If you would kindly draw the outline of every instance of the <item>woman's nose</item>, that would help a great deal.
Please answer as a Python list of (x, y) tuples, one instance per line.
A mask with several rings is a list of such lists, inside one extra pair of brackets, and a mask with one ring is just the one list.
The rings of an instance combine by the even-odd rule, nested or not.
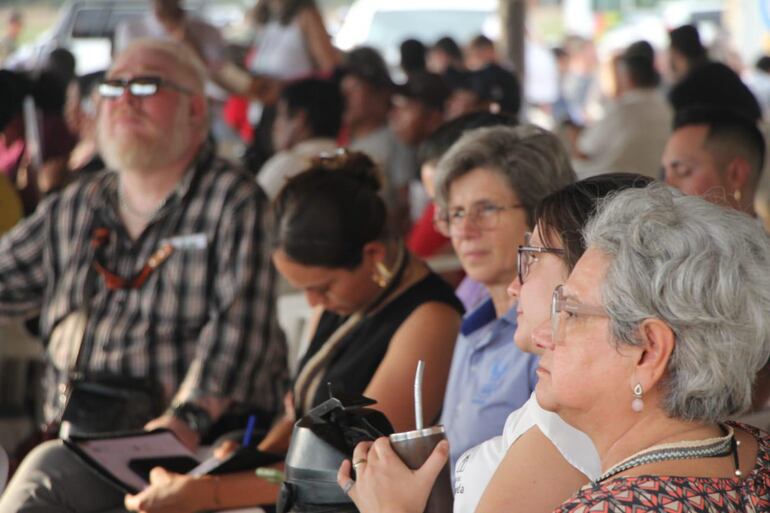
[(519, 279), (518, 274), (514, 279), (509, 285), (507, 289), (507, 293), (509, 297), (513, 300), (518, 301), (521, 290), (522, 285)]
[(538, 348), (545, 350), (553, 350), (554, 344), (551, 327), (551, 323), (550, 319), (540, 324), (532, 333), (532, 340)]
[(311, 308), (320, 305), (325, 307), (326, 300), (325, 295), (315, 291), (305, 291), (306, 299)]

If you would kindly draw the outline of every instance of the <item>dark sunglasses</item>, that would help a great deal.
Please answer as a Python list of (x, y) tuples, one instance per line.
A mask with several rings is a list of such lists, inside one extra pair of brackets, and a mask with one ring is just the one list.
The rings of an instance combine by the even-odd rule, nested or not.
[(167, 80), (156, 76), (141, 76), (128, 79), (106, 79), (100, 82), (98, 87), (98, 91), (101, 97), (109, 99), (115, 99), (121, 97), (127, 89), (133, 97), (148, 97), (157, 94), (161, 87), (173, 89), (186, 94), (193, 94), (193, 91), (172, 81)]

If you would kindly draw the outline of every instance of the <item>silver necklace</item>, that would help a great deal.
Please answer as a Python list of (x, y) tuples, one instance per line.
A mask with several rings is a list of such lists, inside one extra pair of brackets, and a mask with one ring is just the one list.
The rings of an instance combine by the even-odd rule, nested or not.
[(610, 468), (597, 479), (591, 483), (595, 485), (629, 469), (643, 465), (662, 461), (717, 457), (725, 456), (733, 452), (736, 470), (735, 475), (740, 478), (741, 474), (738, 463), (737, 448), (738, 443), (734, 435), (734, 429), (730, 426), (724, 426), (727, 431), (726, 436), (702, 440), (678, 442), (657, 445), (636, 453)]

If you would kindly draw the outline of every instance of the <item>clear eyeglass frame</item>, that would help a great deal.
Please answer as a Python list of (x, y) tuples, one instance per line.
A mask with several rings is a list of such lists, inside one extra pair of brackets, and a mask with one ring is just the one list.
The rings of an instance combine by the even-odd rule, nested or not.
[(583, 316), (608, 317), (607, 313), (602, 307), (591, 305), (587, 305), (568, 300), (564, 298), (563, 285), (559, 285), (553, 290), (551, 309), (551, 331), (552, 339), (554, 343), (562, 341), (566, 330), (566, 320), (570, 317)]
[(504, 205), (499, 205), (489, 202), (480, 202), (472, 205), (468, 210), (461, 207), (450, 209), (441, 209), (437, 210), (434, 219), (434, 224), (437, 230), (445, 236), (450, 237), (454, 235), (459, 227), (466, 221), (470, 223), (479, 230), (492, 230), (497, 226), (501, 212), (523, 208), (524, 204)]

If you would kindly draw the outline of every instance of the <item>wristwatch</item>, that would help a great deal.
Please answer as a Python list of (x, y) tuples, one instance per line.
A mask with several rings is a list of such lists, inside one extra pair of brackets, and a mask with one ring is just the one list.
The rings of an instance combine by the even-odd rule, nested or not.
[(186, 423), (192, 430), (202, 436), (206, 434), (210, 429), (213, 423), (211, 415), (202, 407), (194, 403), (186, 402), (174, 405), (167, 412)]

